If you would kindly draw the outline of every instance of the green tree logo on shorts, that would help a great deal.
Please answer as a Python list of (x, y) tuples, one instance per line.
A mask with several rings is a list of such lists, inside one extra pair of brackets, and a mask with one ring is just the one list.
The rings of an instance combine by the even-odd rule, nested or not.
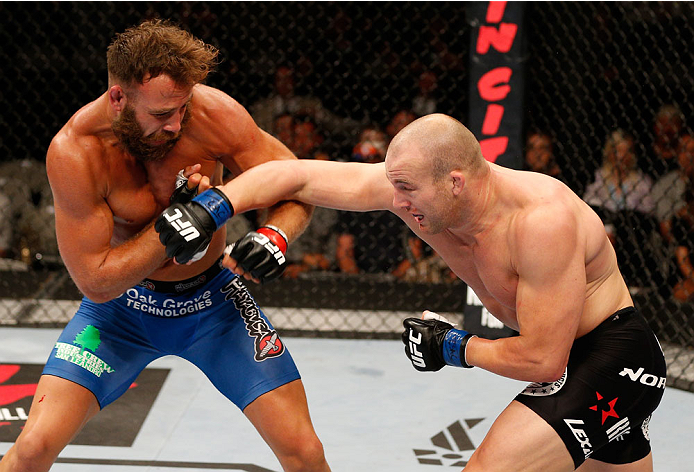
[(111, 373), (115, 370), (94, 354), (102, 342), (99, 330), (92, 325), (87, 325), (80, 333), (76, 335), (73, 344), (69, 344), (60, 342), (56, 342), (56, 358), (61, 359), (81, 367), (98, 377), (100, 377), (104, 372)]
[(101, 343), (99, 330), (92, 325), (88, 325), (75, 337), (73, 343), (82, 346), (81, 352), (79, 353), (83, 355), (86, 348), (95, 353)]

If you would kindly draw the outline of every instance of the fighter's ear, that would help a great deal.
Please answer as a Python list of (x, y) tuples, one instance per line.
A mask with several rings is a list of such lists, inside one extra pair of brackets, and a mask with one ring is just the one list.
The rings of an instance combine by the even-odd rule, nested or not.
[(109, 88), (108, 93), (109, 102), (112, 108), (117, 112), (121, 112), (125, 107), (127, 100), (125, 93), (123, 89), (120, 85), (114, 85)]
[(465, 185), (465, 177), (463, 173), (457, 170), (449, 172), (449, 177), (451, 185), (451, 189), (454, 196), (458, 196), (462, 191)]

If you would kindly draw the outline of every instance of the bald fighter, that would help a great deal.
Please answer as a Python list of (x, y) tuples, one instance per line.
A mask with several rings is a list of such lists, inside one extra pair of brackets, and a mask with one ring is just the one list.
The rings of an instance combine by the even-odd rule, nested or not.
[[(313, 428), (300, 375), (281, 338), (252, 298), (240, 278), (221, 266), (226, 236), (222, 227), (182, 266), (168, 258), (153, 227), (154, 219), (172, 203), (183, 204), (194, 199), (210, 206), (215, 202), (196, 195), (195, 187), (221, 181), (222, 165), (238, 175), (267, 160), (295, 160), (286, 146), (259, 129), (245, 109), (224, 92), (201, 84), (217, 63), (217, 50), (168, 22), (153, 19), (129, 29), (116, 37), (107, 50), (108, 90), (76, 113), (52, 140), (47, 156), (47, 170), (55, 201), (56, 231), (60, 252), (70, 274), (85, 298), (54, 346), (40, 380), (25, 428), (0, 463), (0, 472), (47, 472), (58, 455), (90, 418), (127, 391), (139, 373), (152, 361), (167, 354), (185, 358), (200, 368), (220, 392), (244, 412), (287, 471), (329, 471), (322, 447)], [(311, 207), (286, 202), (271, 209), (267, 224), (238, 241), (228, 257), (260, 281), (271, 280), (282, 272), (283, 259), (274, 256), (305, 228)], [(180, 226), (188, 238), (196, 229)]]
[[(269, 162), (250, 170), (227, 184), (204, 192), (215, 195), (230, 215), (289, 199), (342, 210), (363, 211), (387, 209), (402, 218), (419, 237), (428, 243), (473, 290), (491, 313), (521, 334), (491, 341), (457, 329), (433, 316), (405, 319), (403, 339), (407, 356), (418, 371), (436, 371), (447, 365), (468, 368), (475, 366), (503, 376), (531, 382), (499, 416), (465, 468), (466, 472), (551, 471), (652, 471), (652, 460), (647, 425), (664, 392), (665, 360), (655, 336), (635, 307), (618, 267), (615, 254), (598, 216), (563, 183), (542, 174), (507, 169), (486, 161), (472, 132), (453, 118), (435, 113), (418, 119), (403, 129), (392, 141), (384, 163), (372, 164), (305, 161)], [(160, 217), (156, 226), (169, 254), (186, 259), (207, 242), (205, 236), (186, 242), (166, 220), (175, 211), (195, 225), (208, 224), (212, 216), (196, 203), (171, 206)], [(224, 264), (241, 274), (251, 277), (229, 258)]]

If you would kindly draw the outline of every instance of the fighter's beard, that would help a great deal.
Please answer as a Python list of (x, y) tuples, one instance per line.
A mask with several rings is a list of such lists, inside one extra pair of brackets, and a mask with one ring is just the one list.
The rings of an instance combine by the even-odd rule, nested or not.
[[(171, 151), (181, 137), (184, 128), (190, 118), (190, 109), (187, 110), (181, 123), (181, 130), (176, 134), (165, 131), (145, 137), (142, 128), (136, 120), (134, 110), (126, 106), (121, 115), (112, 124), (112, 129), (119, 141), (126, 151), (137, 159), (143, 162), (153, 162), (161, 160)], [(163, 144), (157, 145), (149, 144), (152, 142), (165, 141)]]

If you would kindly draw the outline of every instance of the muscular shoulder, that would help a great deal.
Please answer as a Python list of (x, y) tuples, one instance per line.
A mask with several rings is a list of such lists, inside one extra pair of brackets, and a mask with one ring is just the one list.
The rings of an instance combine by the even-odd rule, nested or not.
[(61, 181), (70, 181), (74, 184), (85, 175), (93, 176), (103, 173), (105, 164), (103, 157), (109, 144), (103, 139), (110, 134), (110, 126), (95, 117), (94, 102), (79, 110), (63, 127), (53, 138), (47, 151), (46, 162), (48, 176), (55, 191)]
[(528, 194), (527, 200), (515, 215), (511, 222), (509, 239), (517, 254), (548, 254), (556, 252), (573, 252), (579, 249), (583, 244), (581, 236), (585, 209), (579, 198), (569, 189), (558, 181), (547, 177), (545, 181), (540, 182), (540, 186), (530, 186), (534, 190)]
[(199, 141), (206, 143), (207, 147), (216, 143), (222, 149), (227, 150), (241, 144), (246, 140), (259, 140), (261, 132), (244, 106), (223, 91), (215, 88), (200, 84), (195, 87), (192, 104), (191, 134)]
[(193, 104), (194, 110), (208, 114), (213, 115), (221, 113), (241, 113), (245, 111), (245, 108), (233, 98), (226, 93), (218, 89), (203, 84), (199, 84), (195, 86), (193, 97)]

